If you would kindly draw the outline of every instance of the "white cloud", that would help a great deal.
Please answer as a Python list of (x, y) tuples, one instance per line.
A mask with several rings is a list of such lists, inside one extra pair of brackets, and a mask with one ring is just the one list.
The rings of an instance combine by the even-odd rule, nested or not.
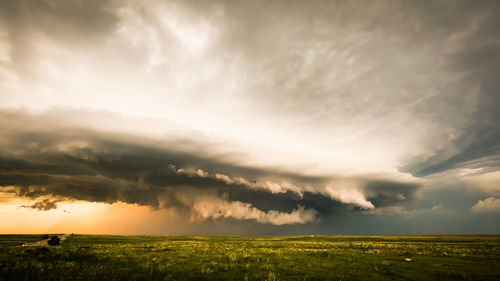
[(227, 184), (233, 184), (242, 185), (252, 189), (259, 189), (266, 190), (274, 194), (280, 193), (284, 193), (288, 191), (294, 192), (300, 195), (305, 191), (309, 191), (313, 192), (312, 188), (308, 187), (299, 187), (290, 183), (286, 182), (281, 182), (279, 183), (274, 181), (266, 180), (262, 180), (251, 182), (245, 178), (241, 177), (232, 178), (224, 174), (216, 173), (214, 178)]
[(500, 199), (498, 199), (493, 197), (489, 197), (483, 200), (479, 200), (475, 205), (471, 207), (471, 211), (474, 213), (485, 213), (500, 212)]
[(230, 218), (241, 220), (255, 220), (260, 223), (268, 223), (276, 225), (299, 224), (311, 223), (317, 220), (317, 212), (313, 209), (307, 209), (299, 205), (298, 208), (289, 213), (281, 212), (273, 210), (266, 212), (264, 212), (252, 206), (251, 204), (238, 201), (229, 202), (218, 198), (202, 198), (195, 201), (192, 207), (193, 217), (192, 215), (192, 220), (207, 219)]
[(349, 204), (353, 204), (363, 208), (364, 209), (373, 209), (374, 205), (370, 202), (366, 200), (365, 196), (359, 191), (355, 189), (349, 189), (345, 188), (343, 189), (339, 189), (328, 187), (325, 190), (327, 195), (332, 199), (337, 200), (343, 203)]
[(227, 184), (232, 184), (233, 182), (233, 181), (229, 176), (222, 174), (218, 174), (218, 172), (215, 176), (215, 177), (217, 180), (225, 182)]
[[(325, 187), (321, 186), (317, 186), (315, 187), (307, 185), (298, 186), (287, 182), (283, 182), (279, 183), (274, 181), (267, 180), (263, 180), (252, 182), (242, 177), (232, 178), (224, 174), (217, 173), (213, 175), (203, 171), (203, 176), (197, 173), (196, 174), (201, 177), (212, 177), (227, 184), (234, 184), (246, 186), (247, 188), (254, 189), (259, 189), (268, 191), (274, 194), (283, 193), (290, 191), (302, 196), (304, 192), (309, 192), (323, 195), (345, 204), (352, 204), (360, 207), (364, 209), (373, 209), (374, 206), (358, 188), (357, 184), (355, 182), (343, 181), (336, 183), (336, 185), (348, 185), (347, 187), (339, 188), (334, 187), (331, 185)], [(186, 173), (184, 169), (180, 168), (178, 172)]]

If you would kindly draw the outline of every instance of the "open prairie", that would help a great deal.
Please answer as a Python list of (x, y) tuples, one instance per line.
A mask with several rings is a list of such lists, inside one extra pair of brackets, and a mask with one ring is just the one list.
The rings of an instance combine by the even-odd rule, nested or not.
[(21, 247), (22, 243), (31, 241), (40, 236), (0, 235), (0, 280), (230, 280), (500, 280), (500, 236), (328, 236), (264, 237), (170, 236), (139, 236), (71, 235), (59, 246), (37, 247)]

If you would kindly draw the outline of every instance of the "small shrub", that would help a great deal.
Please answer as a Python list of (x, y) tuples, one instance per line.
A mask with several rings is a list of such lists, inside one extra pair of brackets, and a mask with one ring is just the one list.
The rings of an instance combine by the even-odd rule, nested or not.
[(51, 245), (59, 245), (60, 241), (60, 238), (57, 236), (53, 236), (49, 239), (48, 244)]

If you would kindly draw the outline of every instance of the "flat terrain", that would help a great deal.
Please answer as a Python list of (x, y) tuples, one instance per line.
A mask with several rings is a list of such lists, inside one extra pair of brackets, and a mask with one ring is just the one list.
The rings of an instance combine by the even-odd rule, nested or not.
[(342, 236), (286, 237), (218, 237), (196, 236), (183, 237), (155, 236), (103, 236), (71, 235), (59, 246), (35, 247), (21, 247), (21, 243), (36, 241), (36, 236), (30, 235), (22, 236), (0, 235), (0, 280), (281, 280), (500, 280), (500, 236), (376, 236), (364, 237)]

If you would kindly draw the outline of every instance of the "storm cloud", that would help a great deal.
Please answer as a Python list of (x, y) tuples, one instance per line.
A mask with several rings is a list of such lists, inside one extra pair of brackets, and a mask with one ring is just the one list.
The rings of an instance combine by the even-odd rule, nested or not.
[(145, 207), (159, 212), (171, 210), (188, 223), (206, 230), (208, 225), (237, 225), (239, 234), (254, 233), (342, 233), (343, 226), (355, 233), (418, 232), (443, 227), (450, 231), (467, 232), (467, 228), (498, 233), (498, 212), (483, 211), (494, 209), (500, 194), (500, 91), (499, 1), (413, 1), (385, 0), (373, 2), (343, 1), (197, 1), (61, 1), (6, 0), (0, 2), (0, 184), (2, 201), (29, 199), (16, 212), (45, 215), (60, 211), (55, 206), (79, 201)]
[[(153, 208), (174, 208), (178, 210), (192, 212), (192, 218), (209, 218), (230, 217), (238, 219), (252, 219), (264, 223), (283, 224), (312, 222), (324, 215), (337, 214), (375, 208), (374, 202), (377, 206), (385, 206), (395, 202), (410, 200), (418, 185), (393, 182), (379, 182), (375, 180), (342, 178), (338, 176), (316, 177), (287, 173), (283, 171), (242, 166), (225, 160), (223, 156), (207, 158), (204, 154), (196, 155), (176, 147), (174, 143), (109, 132), (100, 132), (84, 128), (63, 128), (55, 118), (49, 123), (51, 113), (31, 114), (21, 110), (2, 112), (1, 124), (4, 129), (1, 134), (0, 186), (14, 186), (16, 194), (21, 197), (35, 199), (48, 196), (70, 200), (111, 203), (120, 202), (149, 206)], [(57, 208), (54, 202), (45, 199), (29, 207), (43, 210)], [(351, 183), (351, 188), (342, 187), (346, 183)], [(17, 126), (22, 119), (23, 126)], [(42, 127), (40, 120), (45, 120)]]
[(23, 205), (19, 207), (25, 208), (38, 209), (36, 210), (46, 211), (57, 208), (57, 200), (43, 199), (31, 205)]
[[(500, 71), (500, 52), (497, 31), (500, 27), (500, 19), (495, 16), (493, 11), (500, 9), (499, 3), (494, 1), (487, 1), (479, 6), (469, 2), (455, 2), (453, 11), (457, 14), (452, 18), (443, 17), (447, 20), (445, 25), (434, 26), (441, 32), (445, 32), (449, 34), (460, 32), (459, 39), (461, 45), (442, 59), (448, 59), (457, 76), (463, 76), (468, 85), (474, 87), (475, 97), (473, 101), (474, 106), (470, 117), (461, 131), (450, 134), (449, 142), (444, 146), (434, 151), (432, 156), (422, 161), (418, 161), (407, 166), (404, 170), (409, 171), (418, 176), (426, 176), (459, 168), (468, 168), (475, 169), (482, 168), (486, 171), (498, 170), (500, 166), (500, 110), (500, 84), (497, 78)], [(449, 110), (453, 110), (462, 115), (465, 108), (450, 102), (447, 106), (438, 108), (446, 113), (445, 118), (450, 118)], [(458, 89), (457, 95), (466, 100), (469, 90), (465, 88)], [(465, 117), (456, 116), (455, 118), (460, 119)]]

